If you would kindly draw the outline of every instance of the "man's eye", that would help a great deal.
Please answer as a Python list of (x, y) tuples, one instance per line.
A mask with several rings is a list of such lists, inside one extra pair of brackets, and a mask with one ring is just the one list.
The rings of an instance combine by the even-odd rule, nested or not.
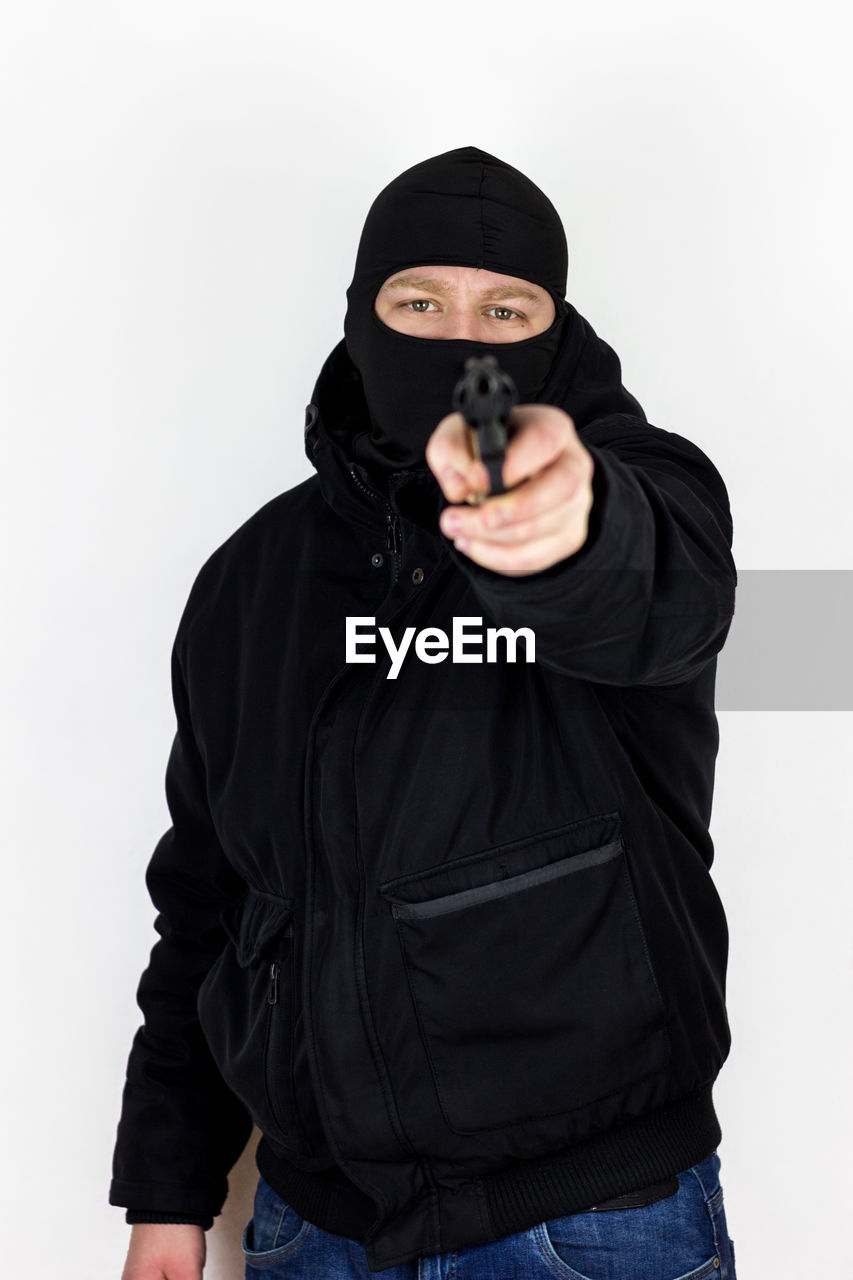
[(404, 306), (413, 308), (416, 312), (421, 313), (425, 312), (427, 308), (433, 305), (435, 305), (428, 300), (424, 299), (416, 299), (403, 304)]
[(495, 317), (502, 320), (503, 320), (513, 316), (520, 318), (520, 313), (508, 308), (500, 306), (497, 306), (490, 309), (490, 312), (500, 312), (504, 314)]

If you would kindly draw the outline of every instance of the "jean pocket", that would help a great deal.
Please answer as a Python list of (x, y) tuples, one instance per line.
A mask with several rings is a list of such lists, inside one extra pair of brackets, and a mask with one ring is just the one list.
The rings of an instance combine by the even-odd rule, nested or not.
[(244, 1228), (241, 1243), (246, 1260), (254, 1267), (268, 1267), (290, 1257), (304, 1245), (313, 1225), (303, 1219), (292, 1207), (281, 1198), (263, 1178), (259, 1178), (254, 1201), (253, 1216)]
[[(542, 1257), (554, 1275), (566, 1280), (653, 1280), (719, 1280), (727, 1275), (728, 1254), (723, 1242), (728, 1238), (719, 1231), (718, 1220), (722, 1202), (722, 1189), (711, 1179), (717, 1166), (716, 1155), (678, 1174), (678, 1191), (644, 1206), (600, 1212), (584, 1211), (545, 1221), (532, 1230)], [(710, 1197), (705, 1190), (712, 1185), (716, 1187)]]
[(576, 822), (384, 883), (379, 891), (389, 904), (407, 974), (414, 1011), (445, 1120), (452, 1130), (464, 1134), (570, 1111), (666, 1069), (670, 1052), (665, 1011), (652, 967), (634, 893), (618, 812)]
[(717, 1253), (708, 1258), (695, 1268), (685, 1271), (682, 1263), (675, 1263), (675, 1269), (661, 1270), (659, 1266), (634, 1249), (626, 1253), (626, 1262), (611, 1258), (602, 1264), (584, 1264), (585, 1270), (581, 1271), (564, 1259), (565, 1248), (546, 1241), (543, 1247), (540, 1243), (540, 1254), (552, 1274), (560, 1280), (617, 1280), (664, 1280), (721, 1280), (721, 1262)]

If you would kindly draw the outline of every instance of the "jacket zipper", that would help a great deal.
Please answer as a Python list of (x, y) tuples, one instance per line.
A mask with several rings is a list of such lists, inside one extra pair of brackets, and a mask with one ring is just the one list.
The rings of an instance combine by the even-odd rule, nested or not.
[(397, 582), (400, 575), (402, 556), (402, 534), (400, 521), (391, 504), (379, 491), (365, 483), (359, 476), (354, 468), (348, 468), (349, 473), (356, 485), (360, 489), (374, 500), (379, 502), (386, 508), (386, 547), (392, 558), (392, 586)]
[(277, 1110), (270, 1085), (270, 1070), (269, 1061), (271, 1052), (272, 1022), (279, 994), (278, 979), (280, 968), (280, 963), (274, 959), (270, 964), (267, 996), (268, 1010), (265, 1035), (263, 1069), (263, 1079), (268, 1108), (275, 1122), (282, 1131), (286, 1132), (281, 1123)]
[[(269, 967), (267, 998), (268, 1010), (264, 1052), (264, 1083), (268, 1108), (283, 1134), (288, 1133), (288, 1126), (282, 1123), (272, 1089), (270, 1087), (269, 1064), (274, 1016), (285, 1016), (276, 1012), (275, 1007), (279, 1000), (279, 977), (282, 963), (278, 960), (271, 960)], [(291, 1103), (293, 1116), (305, 1142), (310, 1148), (310, 1144), (301, 1119), (295, 1097), (292, 1097)], [(288, 1077), (288, 1087), (292, 1090), (292, 1061), (287, 1064)], [(288, 926), (288, 935), (292, 933), (292, 926)]]
[(267, 1002), (271, 1005), (276, 1004), (278, 999), (278, 977), (280, 969), (280, 964), (277, 960), (270, 963), (270, 976)]
[(395, 556), (400, 552), (400, 531), (399, 520), (393, 512), (389, 512), (386, 516), (386, 541), (388, 550)]

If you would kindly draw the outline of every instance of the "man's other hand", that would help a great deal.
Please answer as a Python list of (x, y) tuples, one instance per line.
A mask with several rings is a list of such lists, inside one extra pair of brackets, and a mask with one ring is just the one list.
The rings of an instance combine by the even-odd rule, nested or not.
[(205, 1233), (202, 1227), (193, 1224), (153, 1223), (137, 1223), (132, 1226), (130, 1244), (121, 1280), (201, 1280), (206, 1257)]
[(440, 527), (456, 546), (478, 564), (509, 576), (523, 576), (540, 571), (577, 552), (586, 540), (593, 498), (592, 479), (595, 461), (578, 437), (572, 418), (557, 406), (536, 404), (517, 406), (512, 412), (502, 478), (508, 493), (488, 497), (477, 507), (466, 504), (469, 494), (489, 492), (487, 467), (473, 455), (472, 432), (461, 413), (455, 412), (442, 419), (426, 445), (426, 459), (450, 504), (441, 514)]

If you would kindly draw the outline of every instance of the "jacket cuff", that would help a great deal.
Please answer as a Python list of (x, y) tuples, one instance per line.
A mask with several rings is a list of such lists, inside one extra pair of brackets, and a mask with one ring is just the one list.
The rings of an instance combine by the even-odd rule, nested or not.
[(178, 1213), (173, 1213), (127, 1209), (125, 1216), (125, 1221), (130, 1224), (147, 1223), (167, 1223), (199, 1225), (206, 1230), (213, 1226), (213, 1218), (209, 1216), (202, 1216), (182, 1215)]
[[(223, 1178), (221, 1188), (190, 1186), (184, 1184), (135, 1181), (113, 1178), (109, 1188), (108, 1199), (109, 1204), (127, 1209), (128, 1214), (145, 1214), (139, 1220), (162, 1221), (166, 1220), (212, 1224), (213, 1217), (220, 1213), (228, 1193), (228, 1178)], [(126, 1216), (126, 1222), (135, 1220)]]

